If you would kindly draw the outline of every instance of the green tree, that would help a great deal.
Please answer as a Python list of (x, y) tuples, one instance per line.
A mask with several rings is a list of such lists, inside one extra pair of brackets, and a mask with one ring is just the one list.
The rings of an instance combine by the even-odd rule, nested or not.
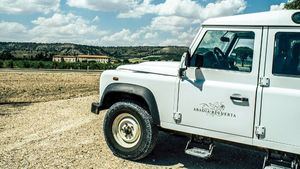
[(235, 51), (232, 52), (236, 53), (237, 56), (240, 57), (240, 58), (242, 62), (242, 68), (244, 65), (245, 60), (249, 57), (253, 57), (253, 50), (251, 48), (247, 47), (239, 47), (233, 50)]
[(24, 61), (20, 60), (16, 60), (18, 61), (14, 61), (14, 67), (19, 68), (24, 68)]
[(8, 68), (14, 68), (14, 64), (13, 60), (9, 60), (7, 66), (8, 64)]
[(300, 0), (294, 0), (287, 2), (284, 7), (286, 9), (300, 9)]
[(0, 68), (3, 68), (4, 66), (4, 64), (2, 60), (0, 60)]
[(53, 62), (52, 67), (53, 69), (57, 69), (59, 66), (59, 62)]
[(0, 53), (0, 59), (6, 60), (10, 60), (14, 59), (14, 57), (11, 53), (10, 51), (4, 51)]
[(30, 68), (39, 68), (39, 62), (37, 61), (31, 61), (30, 64)]
[(32, 61), (24, 60), (23, 62), (24, 68), (30, 68), (31, 67), (30, 62)]

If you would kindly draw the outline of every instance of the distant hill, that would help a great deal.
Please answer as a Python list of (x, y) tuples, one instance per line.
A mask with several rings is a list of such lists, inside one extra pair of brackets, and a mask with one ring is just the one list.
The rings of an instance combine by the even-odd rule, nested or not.
[(187, 49), (187, 47), (170, 46), (166, 47), (154, 46), (149, 46), (127, 47), (103, 47), (82, 45), (67, 43), (32, 43), (10, 42), (0, 42), (0, 59), (18, 59), (41, 60), (51, 60), (53, 55), (77, 55), (81, 54), (92, 55), (106, 55), (117, 59), (121, 59), (142, 58), (150, 56), (158, 56), (165, 60), (179, 60), (182, 55)]

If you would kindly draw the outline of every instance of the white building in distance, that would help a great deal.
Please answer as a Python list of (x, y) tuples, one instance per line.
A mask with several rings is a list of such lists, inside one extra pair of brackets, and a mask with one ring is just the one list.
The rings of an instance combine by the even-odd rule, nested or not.
[(109, 56), (99, 55), (84, 55), (70, 56), (58, 55), (54, 55), (52, 61), (55, 62), (62, 62), (62, 61), (71, 63), (72, 62), (87, 62), (94, 61), (98, 63), (108, 63), (110, 62), (110, 58)]

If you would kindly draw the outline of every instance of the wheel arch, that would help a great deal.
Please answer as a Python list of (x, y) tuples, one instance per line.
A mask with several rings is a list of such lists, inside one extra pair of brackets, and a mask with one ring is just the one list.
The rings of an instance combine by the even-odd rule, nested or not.
[(101, 97), (101, 105), (102, 109), (106, 109), (110, 107), (113, 104), (119, 101), (130, 100), (136, 102), (148, 111), (152, 117), (155, 125), (160, 125), (160, 120), (158, 108), (156, 101), (156, 100), (153, 94), (148, 88), (141, 86), (132, 84), (124, 83), (114, 83), (109, 85), (105, 88), (105, 89)]

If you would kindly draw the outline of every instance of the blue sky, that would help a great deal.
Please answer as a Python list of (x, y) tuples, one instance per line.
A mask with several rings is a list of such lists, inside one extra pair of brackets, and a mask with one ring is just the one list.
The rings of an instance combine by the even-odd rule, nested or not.
[(288, 0), (0, 0), (0, 41), (38, 42), (47, 43), (63, 42), (101, 46), (122, 46), (159, 45), (179, 45), (186, 46), (190, 43), (204, 20), (212, 17), (225, 16), (281, 9), (283, 5)]

